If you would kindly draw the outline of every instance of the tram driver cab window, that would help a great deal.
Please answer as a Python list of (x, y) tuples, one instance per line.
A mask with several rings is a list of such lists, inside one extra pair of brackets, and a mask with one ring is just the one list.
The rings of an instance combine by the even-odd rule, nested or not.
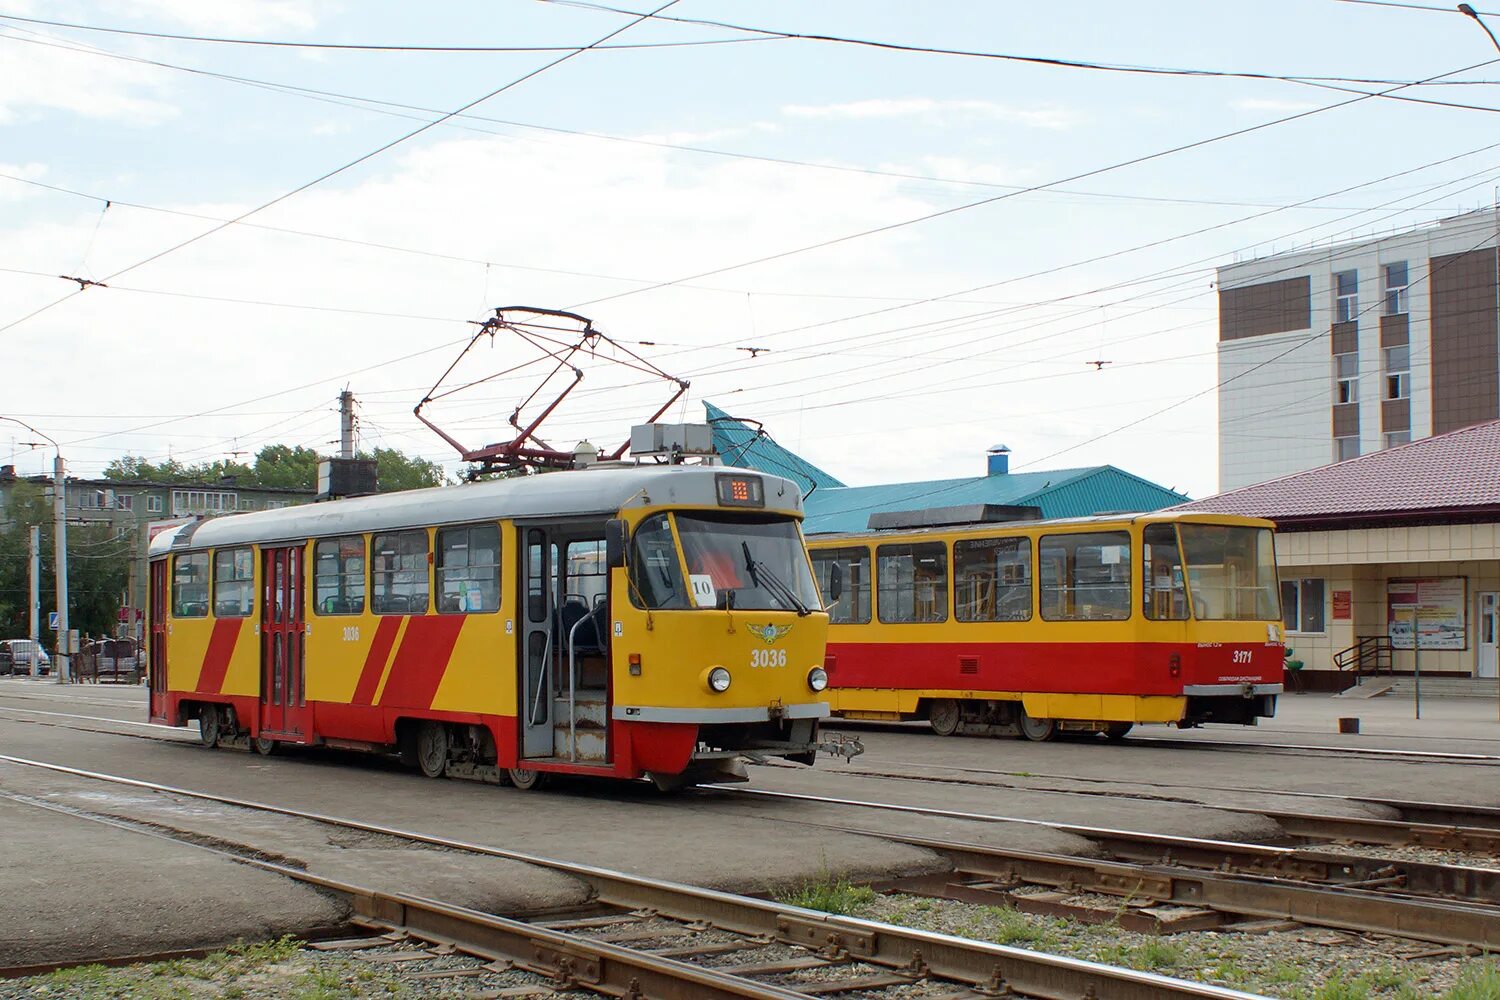
[(1168, 524), (1153, 524), (1145, 526), (1143, 533), (1142, 563), (1143, 569), (1143, 608), (1146, 618), (1153, 620), (1185, 620), (1189, 617), (1184, 578), (1184, 569), (1175, 526)]
[(630, 560), (631, 598), (634, 603), (653, 609), (681, 609), (689, 607), (670, 521), (666, 514), (658, 514), (644, 520), (634, 532), (632, 556)]
[(374, 535), (372, 546), (372, 611), (377, 614), (425, 614), (428, 607), (429, 586), (428, 579), (428, 538), (425, 530)]

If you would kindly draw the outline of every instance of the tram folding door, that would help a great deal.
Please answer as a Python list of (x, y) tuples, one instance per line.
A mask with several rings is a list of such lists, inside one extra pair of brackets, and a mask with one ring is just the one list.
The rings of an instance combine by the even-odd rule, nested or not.
[(547, 532), (538, 528), (522, 528), (525, 541), (522, 565), (524, 602), (520, 640), (522, 647), (519, 659), (519, 710), (522, 734), (522, 758), (551, 757), (554, 752), (554, 732), (552, 692), (552, 675), (554, 628), (554, 590), (556, 547), (551, 543)]
[(263, 549), (262, 580), (260, 730), (268, 738), (290, 738), (299, 742), (305, 732), (306, 701), (304, 680), (305, 638), (303, 587), (304, 547)]
[(148, 673), (149, 703), (149, 717), (154, 721), (166, 723), (167, 659), (167, 559), (159, 559), (150, 565), (150, 604)]

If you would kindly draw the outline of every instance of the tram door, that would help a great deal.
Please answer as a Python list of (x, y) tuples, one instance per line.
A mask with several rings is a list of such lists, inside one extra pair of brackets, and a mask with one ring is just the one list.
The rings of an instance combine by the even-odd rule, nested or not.
[(306, 699), (304, 685), (305, 634), (303, 588), (303, 546), (264, 549), (262, 553), (262, 573), (260, 729), (271, 737), (300, 739), (305, 731)]
[(522, 756), (529, 758), (553, 756), (554, 737), (552, 681), (555, 586), (554, 581), (556, 553), (548, 532), (539, 527), (521, 528), (524, 539), (521, 571), (523, 600), (518, 683), (518, 713), (522, 729)]
[(150, 564), (150, 603), (148, 675), (149, 697), (149, 717), (154, 721), (166, 723), (167, 657), (167, 559), (160, 559)]

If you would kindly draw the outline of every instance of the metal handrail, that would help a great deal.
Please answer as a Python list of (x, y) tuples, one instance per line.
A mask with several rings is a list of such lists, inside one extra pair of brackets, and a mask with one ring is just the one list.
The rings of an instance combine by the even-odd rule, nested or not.
[(576, 735), (576, 703), (575, 699), (576, 677), (576, 644), (575, 639), (577, 630), (583, 623), (592, 619), (592, 614), (585, 614), (576, 621), (569, 631), (568, 640), (569, 671), (568, 680), (569, 725), (570, 743), (570, 760), (577, 761)]
[[(1352, 666), (1357, 678), (1381, 672), (1383, 658), (1385, 670), (1389, 671), (1393, 665), (1391, 659), (1393, 647), (1389, 635), (1360, 636), (1354, 644), (1336, 653), (1333, 658), (1334, 664), (1339, 670), (1348, 670)], [(1367, 660), (1373, 661), (1373, 669), (1364, 667)]]

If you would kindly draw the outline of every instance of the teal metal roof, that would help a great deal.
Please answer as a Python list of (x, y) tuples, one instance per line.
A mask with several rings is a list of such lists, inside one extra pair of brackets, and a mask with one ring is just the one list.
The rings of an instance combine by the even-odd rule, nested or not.
[(804, 532), (811, 534), (866, 531), (870, 513), (987, 503), (1039, 507), (1044, 518), (1080, 517), (1109, 512), (1149, 512), (1184, 502), (1185, 496), (1109, 465), (1038, 472), (1012, 473), (957, 479), (858, 487), (820, 488), (805, 498), (806, 516)]
[(814, 493), (821, 492), (824, 488), (843, 487), (843, 482), (782, 447), (769, 437), (705, 400), (704, 405), (712, 432), (715, 450), (724, 460), (726, 464), (790, 478), (806, 491), (815, 487)]

